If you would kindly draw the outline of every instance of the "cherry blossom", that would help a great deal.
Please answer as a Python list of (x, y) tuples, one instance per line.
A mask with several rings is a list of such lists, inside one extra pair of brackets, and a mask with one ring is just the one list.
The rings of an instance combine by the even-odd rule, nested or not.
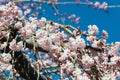
[(85, 67), (90, 67), (94, 64), (94, 60), (87, 54), (86, 54), (82, 56), (82, 62)]
[(46, 18), (45, 17), (41, 17), (41, 18), (38, 22), (38, 24), (37, 22), (38, 27), (43, 27), (44, 26), (46, 22)]
[(104, 2), (98, 7), (101, 9), (106, 10), (108, 6), (109, 5), (105, 2)]
[(16, 29), (17, 27), (18, 29), (23, 27), (21, 22), (17, 22), (15, 25)]
[[(51, 48), (52, 43), (49, 37), (45, 36), (44, 37), (37, 40), (37, 45), (38, 43), (39, 47), (41, 47), (46, 50), (50, 50)], [(46, 47), (46, 45), (47, 45), (47, 46)]]
[(120, 57), (116, 56), (115, 56), (111, 58), (110, 61), (110, 65), (114, 65), (117, 64), (117, 63), (120, 59)]
[(102, 38), (108, 38), (108, 34), (104, 29), (102, 32)]
[(96, 40), (96, 36), (88, 36), (87, 39), (88, 42), (91, 43), (95, 40)]
[(120, 46), (120, 42), (116, 42), (114, 46), (111, 47), (111, 51), (110, 49), (108, 53), (110, 55), (118, 55), (119, 54)]
[(82, 74), (82, 71), (78, 68), (76, 68), (74, 72), (73, 70), (73, 75), (77, 77), (78, 76)]
[(113, 79), (111, 80), (116, 80), (115, 74), (113, 73), (106, 73), (108, 74), (104, 74), (106, 75), (102, 77), (102, 80), (108, 80)]
[(16, 41), (14, 38), (10, 43), (10, 44), (9, 48), (14, 51), (18, 51), (22, 50), (23, 46), (23, 41), (17, 42)]
[(2, 45), (0, 42), (0, 50), (1, 50), (7, 46), (7, 43), (5, 41)]
[(0, 31), (0, 38), (1, 38), (6, 35), (6, 31)]
[(6, 70), (10, 71), (12, 69), (12, 65), (8, 62), (11, 60), (11, 55), (7, 53), (4, 53), (0, 55), (0, 66), (1, 70)]
[(49, 33), (45, 30), (40, 29), (36, 31), (36, 38), (41, 38), (47, 35)]
[(73, 67), (74, 67), (73, 63), (72, 63), (69, 61), (66, 62), (68, 63), (61, 65), (61, 67), (65, 73), (66, 72), (68, 74), (72, 72), (73, 71)]
[(24, 13), (24, 15), (26, 15), (30, 13), (31, 11), (31, 9), (27, 9)]
[(77, 76), (77, 80), (90, 80), (87, 76), (86, 74), (82, 75)]
[(88, 25), (88, 29), (89, 27), (88, 32), (89, 34), (94, 35), (98, 34), (99, 30), (98, 32), (98, 27), (95, 25)]
[(94, 3), (94, 6), (95, 8), (100, 6), (100, 1), (99, 3), (98, 1)]
[(76, 39), (72, 38), (69, 39), (70, 43), (68, 43), (72, 46), (70, 47), (73, 47), (74, 50), (79, 49), (77, 48), (82, 49), (85, 47), (85, 43), (84, 39), (79, 36), (77, 36)]

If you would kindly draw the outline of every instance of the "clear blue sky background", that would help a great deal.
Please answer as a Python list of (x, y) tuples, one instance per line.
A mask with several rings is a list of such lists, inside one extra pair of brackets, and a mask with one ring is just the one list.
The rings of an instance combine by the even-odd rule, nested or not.
[[(110, 8), (108, 9), (108, 13), (105, 13), (104, 11), (97, 9), (92, 8), (94, 7), (90, 7), (86, 5), (59, 5), (56, 7), (58, 7), (61, 13), (67, 12), (65, 13), (69, 14), (67, 15), (76, 14), (76, 16), (80, 17), (80, 21), (79, 24), (72, 23), (70, 20), (65, 21), (65, 24), (69, 24), (75, 26), (75, 27), (80, 26), (81, 26), (82, 31), (83, 30), (87, 30), (87, 27), (90, 23), (91, 25), (96, 24), (100, 30), (101, 32), (104, 29), (105, 30), (109, 33), (109, 37), (107, 41), (107, 42), (112, 43), (110, 42), (120, 41), (120, 8)], [(56, 21), (54, 22), (59, 22), (58, 19), (61, 16), (57, 17), (59, 16), (54, 16), (54, 12), (56, 12), (52, 9), (51, 5), (43, 5), (43, 7), (45, 10), (44, 14), (43, 11), (39, 10), (39, 12), (42, 12), (39, 15), (39, 17), (45, 17), (49, 20)], [(120, 0), (98, 0), (98, 1), (102, 2), (101, 3), (105, 1), (106, 2), (110, 5), (118, 5), (120, 4)], [(55, 75), (53, 78), (53, 80), (58, 80), (59, 78), (59, 76)], [(58, 0), (61, 1), (75, 1), (73, 0)], [(92, 1), (93, 1), (93, 2), (97, 0), (89, 0)], [(85, 0), (80, 0), (83, 1)], [(27, 2), (26, 4), (28, 4)], [(62, 17), (64, 17), (63, 15)], [(33, 11), (34, 13), (34, 10)]]

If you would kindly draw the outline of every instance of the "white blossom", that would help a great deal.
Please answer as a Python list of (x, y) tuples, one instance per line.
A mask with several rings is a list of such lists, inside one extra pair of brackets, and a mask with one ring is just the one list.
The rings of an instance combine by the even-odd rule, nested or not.
[(89, 27), (88, 32), (89, 34), (94, 35), (98, 34), (99, 31), (97, 26), (95, 25), (88, 25), (88, 29)]
[(94, 61), (92, 57), (91, 57), (87, 54), (86, 54), (82, 56), (82, 63), (86, 66), (84, 67), (89, 67), (94, 64)]
[(23, 41), (17, 42), (16, 41), (14, 38), (9, 44), (10, 44), (9, 48), (14, 51), (18, 51), (22, 50), (23, 46)]

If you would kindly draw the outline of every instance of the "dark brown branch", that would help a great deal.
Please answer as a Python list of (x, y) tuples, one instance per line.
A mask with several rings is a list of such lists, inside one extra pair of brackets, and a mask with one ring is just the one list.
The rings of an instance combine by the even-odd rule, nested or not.
[(37, 80), (37, 77), (38, 79), (39, 80), (45, 80), (40, 77), (42, 76), (38, 77), (38, 76), (39, 75), (36, 70), (32, 67), (30, 63), (26, 58), (20, 50), (19, 52), (15, 52), (13, 57), (14, 61), (13, 65), (14, 63), (14, 67), (18, 73), (19, 73), (21, 77), (25, 78), (27, 80)]
[(100, 53), (104, 51), (104, 50), (97, 48), (92, 47), (90, 46), (86, 46), (85, 49), (90, 50), (94, 50), (96, 52), (100, 52)]

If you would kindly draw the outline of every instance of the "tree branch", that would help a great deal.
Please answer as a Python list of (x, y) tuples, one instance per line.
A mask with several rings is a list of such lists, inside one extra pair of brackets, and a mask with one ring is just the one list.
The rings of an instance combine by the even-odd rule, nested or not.
[[(21, 51), (15, 52), (13, 58), (15, 61), (14, 61), (14, 67), (16, 70), (20, 74), (21, 77), (25, 78), (26, 80), (45, 80), (41, 76), (38, 78), (39, 74), (37, 74), (37, 71), (32, 67), (29, 61), (26, 58)], [(38, 78), (38, 79), (37, 78)]]

